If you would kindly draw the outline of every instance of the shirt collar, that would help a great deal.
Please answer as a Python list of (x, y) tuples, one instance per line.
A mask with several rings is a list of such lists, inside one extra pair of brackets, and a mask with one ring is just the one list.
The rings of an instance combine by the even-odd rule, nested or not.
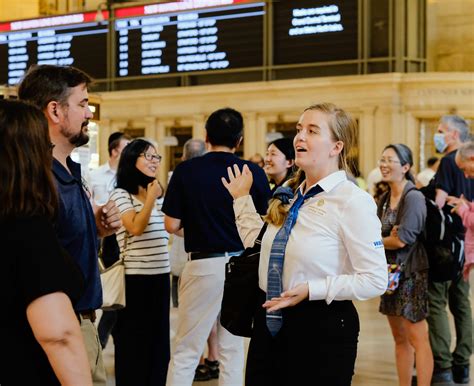
[(114, 174), (116, 173), (116, 170), (112, 169), (109, 162), (106, 162), (104, 165), (104, 171), (106, 172), (110, 172)]
[[(340, 170), (330, 174), (319, 181), (315, 184), (310, 187), (307, 191), (311, 188), (317, 185), (318, 185), (324, 190), (322, 191), (328, 192), (330, 191), (341, 182), (347, 180), (347, 176), (345, 171), (344, 170)], [(302, 194), (303, 192), (303, 188), (306, 182), (305, 180), (298, 188), (301, 192)]]
[(76, 180), (81, 182), (81, 169), (80, 164), (76, 163), (69, 157), (67, 157), (66, 162), (69, 169), (71, 173), (55, 158), (53, 160), (53, 164), (52, 169), (55, 176), (61, 183), (66, 184), (74, 182)]

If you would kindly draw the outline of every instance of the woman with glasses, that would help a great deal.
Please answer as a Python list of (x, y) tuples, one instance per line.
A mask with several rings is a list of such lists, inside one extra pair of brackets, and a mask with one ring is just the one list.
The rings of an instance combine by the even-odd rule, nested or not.
[(119, 209), (123, 225), (117, 234), (118, 243), (125, 258), (126, 292), (126, 307), (118, 311), (116, 324), (112, 333), (115, 347), (115, 374), (117, 386), (126, 385), (165, 385), (170, 355), (169, 317), (170, 293), (168, 243), (169, 236), (164, 227), (164, 215), (161, 210), (164, 190), (155, 178), (161, 159), (152, 143), (142, 139), (136, 139), (127, 145), (122, 152), (118, 167), (116, 188), (111, 196)]
[(411, 169), (413, 164), (412, 151), (404, 144), (391, 144), (386, 146), (378, 163), (382, 176), (382, 181), (388, 183), (389, 189), (378, 201), (378, 214), (382, 223), (382, 239), (385, 249), (387, 264), (400, 266), (401, 272), (397, 289), (381, 296), (380, 312), (387, 316), (395, 343), (396, 364), (400, 386), (411, 386), (414, 362), (416, 362), (418, 386), (429, 386), (433, 369), (433, 359), (428, 336), (428, 326), (426, 320), (428, 313), (428, 262), (426, 253), (419, 239), (424, 227), (426, 215), (425, 200), (423, 194), (416, 189)]

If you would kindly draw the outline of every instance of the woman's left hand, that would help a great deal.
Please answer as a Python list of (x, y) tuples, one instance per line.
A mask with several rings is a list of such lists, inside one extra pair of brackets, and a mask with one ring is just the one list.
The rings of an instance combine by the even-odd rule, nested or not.
[(271, 300), (267, 300), (262, 306), (271, 312), (284, 308), (294, 306), (304, 300), (308, 298), (309, 294), (309, 290), (308, 283), (306, 282), (297, 285), (297, 286), (289, 290), (282, 293), (280, 297), (272, 298)]
[(253, 177), (252, 173), (247, 165), (244, 165), (241, 172), (237, 164), (233, 164), (233, 169), (230, 167), (227, 168), (229, 181), (228, 183), (225, 177), (221, 178), (222, 182), (225, 187), (230, 193), (234, 200), (240, 197), (250, 194), (250, 190), (253, 182)]

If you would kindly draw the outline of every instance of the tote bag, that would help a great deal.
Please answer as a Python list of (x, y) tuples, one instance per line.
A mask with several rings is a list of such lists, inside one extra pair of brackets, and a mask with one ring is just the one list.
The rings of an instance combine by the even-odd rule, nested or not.
[(119, 260), (106, 269), (101, 258), (99, 258), (99, 266), (103, 297), (103, 303), (101, 309), (105, 311), (115, 310), (124, 308), (126, 304), (125, 281), (125, 267), (124, 263), (125, 257), (125, 252), (127, 245), (128, 233), (125, 231), (123, 252), (121, 252)]

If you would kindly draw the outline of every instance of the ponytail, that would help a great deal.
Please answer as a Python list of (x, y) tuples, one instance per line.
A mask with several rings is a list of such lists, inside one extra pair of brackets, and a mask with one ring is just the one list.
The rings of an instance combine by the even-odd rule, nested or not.
[(278, 227), (282, 225), (286, 219), (289, 211), (290, 205), (287, 192), (291, 193), (291, 197), (293, 197), (298, 187), (305, 179), (305, 173), (300, 169), (298, 169), (293, 178), (289, 179), (284, 185), (285, 191), (277, 189), (273, 197), (270, 201), (268, 210), (266, 215), (264, 218), (265, 221)]

